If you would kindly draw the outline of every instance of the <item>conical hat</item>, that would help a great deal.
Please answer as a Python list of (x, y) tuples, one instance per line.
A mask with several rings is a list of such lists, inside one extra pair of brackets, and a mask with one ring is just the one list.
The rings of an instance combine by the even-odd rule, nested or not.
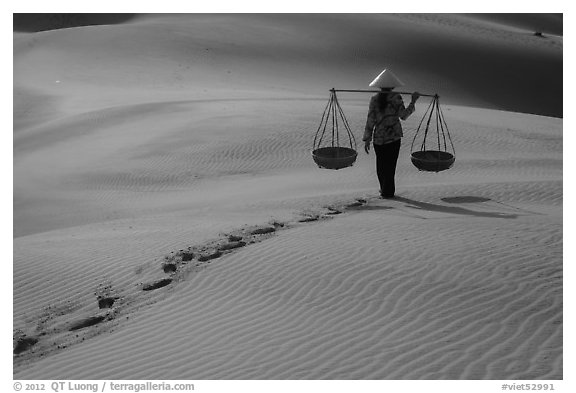
[(385, 69), (370, 83), (369, 87), (388, 88), (392, 88), (402, 86), (405, 84), (397, 78), (390, 70)]

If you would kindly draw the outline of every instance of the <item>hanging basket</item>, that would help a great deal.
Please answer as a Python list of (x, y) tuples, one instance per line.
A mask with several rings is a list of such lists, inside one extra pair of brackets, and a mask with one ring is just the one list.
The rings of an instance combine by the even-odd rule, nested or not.
[(331, 169), (337, 170), (351, 166), (356, 161), (357, 155), (356, 150), (346, 147), (324, 147), (313, 150), (312, 155), (315, 162), (320, 168)]
[[(432, 172), (440, 172), (451, 168), (455, 162), (455, 149), (442, 111), (439, 104), (439, 98), (436, 94), (431, 103), (427, 109), (416, 131), (411, 147), (411, 160), (414, 166), (421, 171)], [(421, 147), (417, 150), (413, 149), (418, 138), (418, 145)], [(434, 147), (430, 148), (430, 143), (434, 143)]]
[[(357, 159), (356, 141), (341, 107), (340, 106), (334, 89), (332, 89), (328, 103), (325, 109), (319, 126), (314, 139), (312, 154), (313, 160), (320, 168), (336, 170), (352, 166)], [(346, 146), (341, 145), (340, 133), (343, 127), (347, 134), (343, 136), (342, 141)]]
[(427, 150), (423, 151), (416, 151), (411, 154), (411, 160), (414, 166), (416, 166), (419, 170), (423, 171), (434, 172), (438, 172), (446, 170), (452, 167), (455, 161), (455, 156), (450, 153), (442, 151)]

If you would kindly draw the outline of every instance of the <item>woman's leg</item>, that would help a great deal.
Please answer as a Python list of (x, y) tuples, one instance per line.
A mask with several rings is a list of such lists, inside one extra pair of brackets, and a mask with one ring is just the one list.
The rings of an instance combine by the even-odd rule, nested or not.
[(383, 197), (388, 198), (394, 197), (395, 191), (395, 173), (401, 144), (401, 140), (399, 140), (394, 142), (385, 144), (380, 147), (380, 163), (376, 166), (380, 165), (379, 172), (379, 178), (381, 185), (381, 193)]
[(376, 157), (376, 166), (377, 176), (379, 181), (380, 187), (380, 192), (382, 196), (385, 190), (386, 182), (386, 156), (385, 145), (380, 145), (374, 144), (374, 150)]

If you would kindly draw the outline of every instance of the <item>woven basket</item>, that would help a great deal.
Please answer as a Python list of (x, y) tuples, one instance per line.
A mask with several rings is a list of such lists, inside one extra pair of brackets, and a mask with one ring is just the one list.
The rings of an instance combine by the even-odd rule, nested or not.
[(356, 161), (357, 153), (354, 149), (345, 147), (324, 147), (316, 149), (312, 152), (313, 159), (320, 168), (333, 169), (340, 169), (351, 166)]
[(447, 152), (431, 150), (425, 150), (423, 151), (416, 151), (411, 154), (411, 161), (419, 170), (423, 171), (434, 172), (438, 172), (446, 170), (452, 167), (455, 161), (455, 156), (452, 154)]

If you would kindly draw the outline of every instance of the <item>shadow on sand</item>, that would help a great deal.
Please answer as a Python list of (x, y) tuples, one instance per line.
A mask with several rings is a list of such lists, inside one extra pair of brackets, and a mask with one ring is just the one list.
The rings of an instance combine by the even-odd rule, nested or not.
[[(392, 201), (405, 203), (405, 207), (415, 210), (437, 212), (456, 215), (465, 215), (479, 217), (513, 219), (519, 217), (519, 214), (515, 214), (499, 212), (485, 212), (472, 210), (457, 206), (453, 206), (441, 205), (418, 201), (402, 197), (395, 197)], [(394, 210), (399, 210), (414, 217), (422, 219), (427, 219), (431, 218), (420, 215), (407, 209), (399, 209), (392, 205), (369, 205), (362, 203), (356, 203), (351, 205), (347, 206), (347, 210), (352, 211), (371, 211)], [(441, 199), (445, 202), (452, 203), (475, 203), (492, 201), (491, 199), (478, 197), (453, 197)]]
[[(465, 215), (479, 217), (513, 219), (517, 218), (519, 214), (514, 214), (494, 212), (481, 212), (459, 207), (440, 205), (412, 200), (404, 197), (397, 197), (393, 200), (406, 203), (406, 206), (414, 209), (445, 213), (450, 214)], [(477, 198), (475, 202), (481, 202), (488, 201), (491, 199), (485, 198)], [(469, 198), (476, 198), (474, 197), (469, 197), (466, 202), (469, 203), (473, 201)]]
[(449, 203), (457, 204), (462, 203), (480, 203), (485, 202), (492, 201), (492, 199), (483, 197), (467, 196), (457, 196), (455, 197), (449, 197), (441, 198), (442, 201)]

